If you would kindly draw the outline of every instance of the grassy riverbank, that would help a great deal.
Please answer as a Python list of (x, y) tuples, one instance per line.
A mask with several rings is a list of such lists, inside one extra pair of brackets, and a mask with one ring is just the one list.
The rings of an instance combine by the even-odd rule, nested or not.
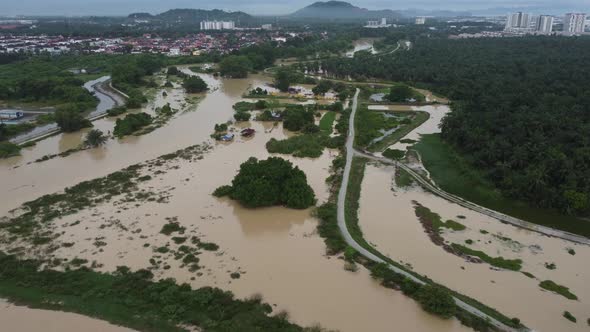
[(438, 134), (423, 135), (421, 140), (414, 147), (421, 155), (423, 163), (430, 173), (435, 182), (444, 190), (448, 192), (480, 205), (533, 223), (555, 228), (585, 236), (590, 238), (590, 222), (571, 216), (562, 215), (556, 211), (532, 207), (522, 202), (504, 197), (492, 183), (486, 180), (483, 174), (472, 166), (448, 144), (442, 140)]
[(235, 299), (232, 293), (215, 288), (206, 287), (194, 290), (187, 284), (178, 285), (172, 280), (152, 281), (153, 275), (148, 269), (131, 272), (127, 267), (119, 267), (115, 274), (106, 274), (95, 272), (85, 268), (62, 272), (40, 269), (41, 262), (20, 259), (0, 252), (0, 296), (14, 302), (36, 308), (73, 312), (97, 318), (142, 331), (174, 332), (188, 330), (179, 326), (195, 326), (208, 331), (306, 331), (303, 328), (291, 323), (283, 315), (269, 316), (273, 308), (269, 305), (261, 302), (260, 298), (245, 300)]

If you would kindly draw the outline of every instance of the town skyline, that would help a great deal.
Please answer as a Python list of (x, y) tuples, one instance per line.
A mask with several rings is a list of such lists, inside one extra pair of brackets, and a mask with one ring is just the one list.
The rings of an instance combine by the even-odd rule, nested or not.
[[(0, 4), (0, 13), (4, 16), (16, 16), (20, 15), (33, 16), (123, 16), (136, 12), (142, 12), (157, 13), (176, 8), (215, 9), (230, 11), (242, 11), (253, 15), (266, 16), (279, 16), (286, 15), (315, 2), (313, 1), (288, 1), (284, 3), (278, 3), (268, 0), (256, 0), (246, 3), (230, 0), (222, 0), (211, 3), (203, 3), (187, 0), (174, 0), (163, 3), (159, 1), (151, 0), (144, 1), (134, 0), (117, 1), (111, 0), (91, 0), (82, 2), (70, 0), (57, 0), (50, 3), (40, 0), (25, 0), (18, 3), (10, 3)], [(535, 14), (543, 14), (562, 15), (568, 12), (585, 12), (590, 11), (590, 0), (560, 2), (559, 4), (547, 0), (527, 1), (507, 1), (503, 0), (481, 1), (473, 1), (455, 0), (442, 3), (431, 0), (412, 1), (408, 0), (402, 0), (395, 3), (379, 0), (359, 0), (350, 2), (356, 6), (375, 10), (386, 9), (405, 11), (455, 11), (470, 12), (474, 15), (503, 15), (509, 12), (518, 11), (526, 11)]]

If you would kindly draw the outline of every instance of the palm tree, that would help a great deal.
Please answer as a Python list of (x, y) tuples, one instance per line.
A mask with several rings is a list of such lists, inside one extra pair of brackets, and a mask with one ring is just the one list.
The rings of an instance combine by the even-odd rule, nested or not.
[(97, 147), (104, 144), (107, 141), (108, 137), (104, 136), (103, 132), (102, 131), (97, 129), (94, 129), (87, 133), (84, 143), (84, 144), (89, 147)]

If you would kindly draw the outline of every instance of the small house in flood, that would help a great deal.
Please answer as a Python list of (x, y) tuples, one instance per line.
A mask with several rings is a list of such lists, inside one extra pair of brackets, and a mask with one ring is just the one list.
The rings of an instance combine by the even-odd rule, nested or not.
[(219, 139), (222, 141), (232, 141), (234, 139), (235, 135), (231, 133), (229, 133), (224, 135)]
[(246, 128), (241, 131), (241, 135), (245, 137), (250, 137), (254, 135), (255, 131), (254, 129), (250, 128)]

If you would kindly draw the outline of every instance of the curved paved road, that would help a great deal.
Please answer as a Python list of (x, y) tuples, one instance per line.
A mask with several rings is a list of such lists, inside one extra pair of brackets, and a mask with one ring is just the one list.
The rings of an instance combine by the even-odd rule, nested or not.
[[(110, 76), (104, 76), (97, 79), (85, 83), (84, 86), (87, 90), (95, 95), (99, 102), (95, 110), (88, 114), (87, 119), (93, 121), (103, 117), (110, 108), (124, 105), (128, 96), (122, 92), (113, 87), (110, 82)], [(31, 141), (38, 140), (55, 134), (61, 131), (56, 123), (51, 123), (46, 125), (37, 127), (31, 131), (16, 137), (10, 140), (12, 143), (21, 145)]]
[[(347, 188), (352, 164), (352, 160), (355, 154), (360, 154), (354, 150), (354, 141), (355, 133), (354, 120), (358, 105), (358, 96), (360, 91), (358, 88), (353, 98), (352, 109), (349, 121), (349, 131), (346, 143), (346, 163), (341, 186), (339, 190), (337, 205), (337, 220), (340, 231), (347, 244), (353, 248), (366, 258), (378, 263), (386, 263), (390, 269), (397, 273), (401, 274), (418, 283), (425, 284), (422, 280), (403, 270), (384, 261), (384, 260), (370, 252), (355, 241), (348, 230), (345, 219), (345, 204)], [(457, 306), (474, 315), (489, 321), (491, 324), (504, 331), (521, 331), (510, 327), (490, 316), (482, 312), (478, 309), (464, 302), (457, 298), (454, 299)]]

